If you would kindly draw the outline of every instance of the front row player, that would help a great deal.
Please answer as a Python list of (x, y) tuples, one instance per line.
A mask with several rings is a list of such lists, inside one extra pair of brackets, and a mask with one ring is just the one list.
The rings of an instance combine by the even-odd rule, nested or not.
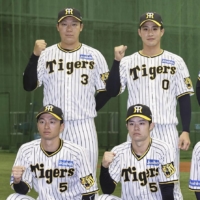
[(196, 198), (198, 200), (200, 200), (200, 142), (198, 142), (195, 146), (193, 150), (191, 164), (190, 172), (189, 189), (195, 192)]
[(26, 195), (33, 186), (38, 195), (37, 200), (64, 200), (68, 199), (79, 200), (93, 200), (95, 194), (98, 190), (96, 183), (93, 178), (91, 168), (83, 148), (71, 142), (60, 139), (59, 134), (64, 130), (63, 118), (63, 114), (61, 109), (53, 105), (49, 105), (42, 107), (36, 117), (37, 119), (37, 125), (41, 138), (24, 144), (19, 149), (12, 171), (11, 179), (10, 183), (12, 188), (14, 189), (16, 193), (10, 195), (6, 200), (20, 200), (24, 199), (29, 200), (33, 200), (33, 198)]
[[(171, 146), (163, 141), (150, 137), (150, 132), (154, 126), (152, 122), (152, 115), (149, 107), (141, 104), (137, 104), (130, 107), (127, 112), (126, 125), (132, 141), (128, 141), (117, 146), (112, 149), (111, 152), (105, 152), (102, 161), (100, 176), (100, 184), (104, 195), (99, 196), (99, 200), (128, 200), (126, 199), (151, 200), (159, 199), (168, 200), (174, 200), (173, 190), (174, 188), (174, 182), (178, 181), (175, 167), (174, 166), (174, 152)], [(113, 193), (118, 182), (121, 182), (122, 187), (121, 198), (109, 194)]]

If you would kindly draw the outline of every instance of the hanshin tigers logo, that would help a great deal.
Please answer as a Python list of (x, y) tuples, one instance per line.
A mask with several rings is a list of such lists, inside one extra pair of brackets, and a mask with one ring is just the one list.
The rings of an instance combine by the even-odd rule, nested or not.
[(106, 83), (107, 78), (108, 80), (109, 72), (105, 72), (107, 73), (104, 73), (100, 75), (101, 77), (101, 79), (104, 83), (105, 85)]
[(191, 77), (186, 77), (188, 78), (184, 78), (184, 81), (188, 89), (191, 89), (192, 87), (192, 82), (190, 78)]
[(174, 174), (176, 170), (174, 166), (174, 163), (172, 162), (165, 165), (162, 165), (162, 170), (165, 176), (168, 178)]
[(89, 175), (81, 178), (80, 177), (81, 183), (86, 189), (90, 189), (94, 184), (94, 180), (92, 174)]

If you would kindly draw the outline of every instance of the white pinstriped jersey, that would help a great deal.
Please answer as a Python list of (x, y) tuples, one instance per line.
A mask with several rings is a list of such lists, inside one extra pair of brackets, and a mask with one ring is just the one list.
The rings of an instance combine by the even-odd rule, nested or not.
[(61, 48), (59, 44), (55, 44), (47, 48), (42, 52), (38, 62), (37, 70), (38, 76), (38, 86), (44, 85), (44, 95), (43, 104), (46, 105), (50, 103), (55, 105), (59, 107), (63, 110), (65, 120), (76, 120), (90, 118), (94, 118), (96, 114), (95, 92), (98, 91), (105, 90), (105, 80), (107, 79), (109, 70), (105, 59), (101, 53), (97, 50), (84, 44), (82, 44), (76, 49), (72, 51), (67, 51)]
[(154, 123), (165, 124), (177, 124), (178, 120), (176, 116), (176, 112), (177, 98), (183, 95), (188, 94), (194, 94), (192, 83), (190, 79), (189, 74), (187, 67), (185, 63), (181, 57), (170, 52), (164, 50), (161, 54), (154, 57), (148, 57), (144, 56), (137, 52), (129, 56), (124, 57), (120, 62), (120, 66), (121, 92), (123, 92), (127, 85), (128, 93), (128, 99), (127, 106), (129, 107), (133, 105), (138, 103), (143, 104), (149, 106), (152, 112), (153, 120)]
[[(37, 200), (42, 200), (46, 199), (51, 200), (82, 200), (82, 194), (85, 193), (95, 192), (98, 190), (95, 182), (91, 175), (91, 171), (89, 162), (83, 149), (79, 146), (68, 141), (61, 140), (61, 144), (59, 149), (55, 152), (53, 154), (49, 155), (44, 151), (40, 145), (41, 140), (39, 139), (23, 144), (18, 151), (14, 166), (25, 166), (25, 171), (22, 177), (22, 181), (24, 181), (30, 188), (34, 187), (34, 188), (39, 195)], [(13, 180), (12, 175), (10, 183), (12, 186)]]
[(162, 199), (161, 193), (159, 188), (159, 184), (165, 184), (177, 181), (176, 169), (175, 169), (173, 164), (174, 160), (174, 152), (171, 147), (166, 143), (160, 140), (156, 139), (152, 139), (146, 152), (139, 159), (133, 151), (131, 147), (131, 142), (126, 142), (113, 148), (114, 149), (110, 150), (116, 154), (113, 161), (109, 167), (109, 172), (111, 177), (116, 183), (121, 182), (122, 187), (121, 198), (124, 200), (142, 200), (140, 199), (149, 200)]
[(193, 190), (194, 191), (200, 192), (200, 142), (198, 142), (195, 146), (193, 150), (191, 164), (190, 172), (189, 189)]

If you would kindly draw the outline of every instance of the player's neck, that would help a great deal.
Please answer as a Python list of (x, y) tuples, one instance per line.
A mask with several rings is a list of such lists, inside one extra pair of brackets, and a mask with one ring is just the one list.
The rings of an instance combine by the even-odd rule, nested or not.
[(157, 47), (145, 47), (139, 52), (143, 55), (146, 56), (153, 57), (162, 53), (163, 51), (164, 50), (159, 47), (161, 46)]
[(135, 154), (140, 156), (144, 154), (147, 150), (149, 146), (151, 138), (149, 137), (144, 141), (132, 141), (132, 148)]
[(63, 49), (68, 50), (74, 50), (79, 48), (80, 46), (80, 42), (78, 41), (74, 43), (65, 43), (61, 41), (60, 43), (60, 47)]
[(49, 140), (41, 139), (41, 145), (44, 150), (48, 152), (54, 152), (59, 148), (60, 144), (60, 138), (58, 138), (60, 137)]

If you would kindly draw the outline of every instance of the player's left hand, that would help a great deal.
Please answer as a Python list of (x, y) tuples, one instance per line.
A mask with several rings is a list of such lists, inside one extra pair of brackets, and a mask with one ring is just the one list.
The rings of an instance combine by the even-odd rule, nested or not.
[(189, 133), (184, 131), (184, 133), (183, 131), (179, 138), (179, 145), (178, 143), (179, 149), (184, 150), (188, 150), (191, 142), (190, 141)]

